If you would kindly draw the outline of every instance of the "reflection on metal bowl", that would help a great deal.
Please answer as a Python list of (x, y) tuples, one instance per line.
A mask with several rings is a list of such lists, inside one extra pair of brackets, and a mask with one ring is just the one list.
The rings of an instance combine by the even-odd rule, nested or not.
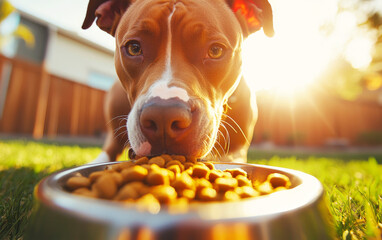
[(129, 208), (120, 203), (77, 196), (65, 191), (63, 187), (65, 181), (79, 171), (84, 177), (95, 171), (103, 170), (105, 166), (113, 163), (85, 165), (56, 173), (42, 180), (35, 188), (35, 207), (25, 239), (111, 239), (126, 240), (137, 239), (141, 240), (156, 239), (208, 239), (217, 240), (228, 239), (232, 240), (237, 239), (243, 240), (250, 239), (289, 239), (293, 240), (304, 239), (315, 240), (332, 239), (332, 221), (323, 196), (323, 188), (320, 182), (312, 176), (298, 171), (282, 168), (251, 164), (219, 163), (214, 167), (222, 170), (226, 169), (240, 168), (246, 171), (250, 179), (264, 181), (270, 173), (282, 173), (290, 178), (292, 185), (291, 189), (274, 193), (264, 196), (232, 202), (191, 203), (187, 212), (175, 214), (165, 208), (156, 214), (141, 212), (133, 208)]

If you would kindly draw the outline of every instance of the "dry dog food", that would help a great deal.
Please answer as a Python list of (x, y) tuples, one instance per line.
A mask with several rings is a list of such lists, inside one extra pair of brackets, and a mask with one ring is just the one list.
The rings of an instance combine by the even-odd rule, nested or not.
[(183, 156), (177, 156), (163, 155), (150, 158), (144, 157), (134, 160), (111, 165), (106, 167), (105, 170), (93, 172), (87, 177), (78, 174), (68, 179), (66, 183), (66, 189), (74, 194), (90, 197), (112, 200), (122, 202), (129, 204), (134, 203), (137, 208), (147, 210), (154, 212), (158, 211), (161, 205), (187, 204), (190, 202), (235, 201), (245, 198), (255, 197), (272, 193), (276, 191), (288, 189), (291, 185), (289, 178), (283, 174), (275, 173), (269, 174), (265, 182), (252, 182), (247, 176), (247, 172), (239, 168), (235, 169), (217, 170), (211, 162), (201, 162), (194, 158), (187, 158)]

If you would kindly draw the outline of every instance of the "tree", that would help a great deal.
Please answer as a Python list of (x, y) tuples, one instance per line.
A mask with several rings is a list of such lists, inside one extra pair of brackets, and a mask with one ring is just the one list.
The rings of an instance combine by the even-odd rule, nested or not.
[(342, 17), (346, 14), (354, 16), (355, 29), (357, 33), (352, 33), (344, 43), (343, 53), (337, 58), (329, 71), (321, 78), (321, 82), (328, 89), (346, 99), (351, 100), (355, 99), (366, 90), (377, 90), (382, 88), (382, 9), (378, 9), (377, 0), (356, 0), (352, 1), (344, 0), (339, 0), (336, 18), (330, 22), (325, 23), (322, 29), (327, 37), (331, 37), (339, 33), (334, 31), (334, 29), (339, 29), (344, 21)]

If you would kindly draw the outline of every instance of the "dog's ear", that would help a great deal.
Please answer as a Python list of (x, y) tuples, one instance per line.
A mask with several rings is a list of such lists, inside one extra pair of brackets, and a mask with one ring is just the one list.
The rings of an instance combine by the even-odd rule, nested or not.
[(97, 17), (96, 23), (100, 29), (105, 31), (114, 36), (116, 28), (122, 15), (131, 3), (131, 0), (90, 0), (88, 6), (86, 16), (83, 23), (82, 28), (86, 29), (90, 27)]
[(235, 14), (239, 21), (243, 30), (245, 37), (254, 32), (258, 30), (262, 27), (265, 34), (270, 37), (274, 36), (273, 22), (273, 18), (272, 9), (270, 3), (266, 0), (227, 0), (229, 5)]

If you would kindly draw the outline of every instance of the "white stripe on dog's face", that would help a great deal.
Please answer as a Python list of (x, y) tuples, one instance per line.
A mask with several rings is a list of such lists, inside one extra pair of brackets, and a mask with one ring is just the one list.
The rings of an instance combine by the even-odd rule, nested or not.
[(158, 97), (162, 99), (168, 99), (177, 97), (185, 102), (187, 102), (190, 98), (186, 90), (185, 89), (173, 86), (174, 87), (168, 87), (167, 82), (163, 81), (159, 81), (153, 85), (150, 89), (148, 99), (155, 97)]
[(128, 135), (129, 141), (131, 147), (137, 155), (143, 156), (150, 155), (152, 147), (146, 139), (140, 129), (140, 123), (138, 111), (139, 113), (143, 106), (149, 99), (155, 97), (159, 97), (163, 99), (175, 98), (176, 97), (186, 102), (190, 99), (188, 94), (186, 90), (182, 88), (173, 86), (169, 88), (169, 83), (173, 78), (173, 74), (171, 66), (172, 37), (171, 28), (171, 23), (172, 17), (175, 11), (175, 6), (172, 12), (168, 18), (168, 32), (166, 49), (165, 64), (165, 68), (163, 73), (158, 81), (152, 85), (146, 94), (139, 96), (132, 109), (129, 115), (127, 123)]
[(172, 46), (172, 40), (171, 23), (172, 17), (175, 11), (176, 7), (174, 5), (174, 9), (168, 18), (168, 36), (167, 40), (166, 53), (165, 70), (162, 75), (160, 79), (150, 88), (149, 93), (148, 99), (155, 97), (159, 97), (163, 99), (168, 99), (176, 97), (186, 102), (189, 100), (189, 97), (186, 90), (178, 87), (172, 86), (174, 87), (168, 87), (170, 82), (173, 78), (172, 65), (171, 66)]

